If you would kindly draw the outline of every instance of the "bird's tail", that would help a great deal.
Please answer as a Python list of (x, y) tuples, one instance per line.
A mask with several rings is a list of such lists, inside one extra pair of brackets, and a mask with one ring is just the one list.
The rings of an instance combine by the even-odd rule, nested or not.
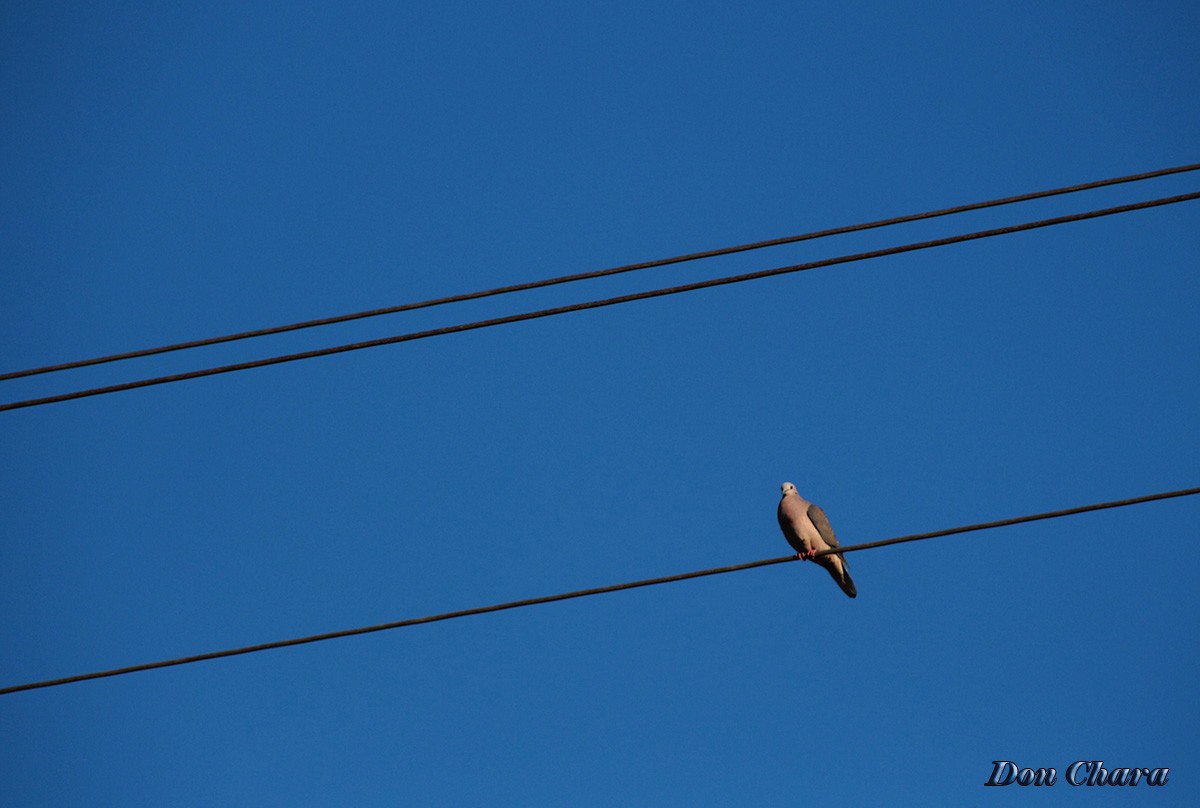
[(832, 577), (846, 595), (851, 598), (856, 598), (857, 594), (857, 589), (849, 573), (843, 558), (839, 555), (835, 557), (842, 563), (835, 563), (831, 564), (827, 567)]

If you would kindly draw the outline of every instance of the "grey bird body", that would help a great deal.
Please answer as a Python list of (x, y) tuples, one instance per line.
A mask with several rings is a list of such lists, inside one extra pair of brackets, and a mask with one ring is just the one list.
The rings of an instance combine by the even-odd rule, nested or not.
[(855, 598), (857, 594), (855, 585), (849, 574), (844, 557), (840, 554), (831, 554), (813, 558), (813, 554), (826, 550), (839, 548), (839, 544), (829, 522), (822, 509), (799, 495), (791, 482), (782, 484), (782, 497), (777, 510), (778, 521), (786, 539), (801, 557), (813, 560), (828, 571), (833, 579), (847, 596)]

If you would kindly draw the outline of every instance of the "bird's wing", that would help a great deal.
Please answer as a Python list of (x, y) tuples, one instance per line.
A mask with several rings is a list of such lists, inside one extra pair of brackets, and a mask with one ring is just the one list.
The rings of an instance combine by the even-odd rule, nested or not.
[(818, 505), (809, 503), (807, 514), (810, 520), (817, 529), (825, 543), (832, 549), (836, 549), (840, 547), (833, 530), (824, 512)]

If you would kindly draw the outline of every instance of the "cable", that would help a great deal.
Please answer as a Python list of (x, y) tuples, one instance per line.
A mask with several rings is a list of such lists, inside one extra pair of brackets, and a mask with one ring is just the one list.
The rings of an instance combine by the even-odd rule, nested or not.
[(0, 381), (72, 369), (264, 336), (499, 295), (731, 254), (949, 215), (1138, 181), (1200, 169), (1200, 163), (1157, 170), (941, 209), (710, 250), (632, 264), (387, 307), (225, 335), (0, 374)]
[(1200, 198), (1200, 192), (1180, 195), (1057, 217), (865, 252), (625, 295), (388, 337), (164, 376), (28, 400), (0, 404), (0, 411), (31, 407), (261, 367), (495, 326), (675, 294), (762, 278), (942, 246), (1182, 202)]
[[(738, 564), (544, 596), (343, 630), (207, 653), (1, 688), (0, 695), (73, 683), (299, 645), (494, 612), (739, 571), (798, 560), (797, 556), (791, 555)], [(1191, 488), (957, 527), (887, 539), (818, 552), (816, 556), (845, 553), (957, 534), (990, 529), (1173, 498), (1200, 494), (1200, 487)]]

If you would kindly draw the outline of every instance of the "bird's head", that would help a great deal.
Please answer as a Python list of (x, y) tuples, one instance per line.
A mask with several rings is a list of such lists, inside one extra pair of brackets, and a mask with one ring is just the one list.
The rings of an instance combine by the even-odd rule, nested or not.
[(790, 494), (798, 494), (798, 493), (793, 483), (789, 482), (784, 482), (781, 487), (782, 496), (786, 496)]

